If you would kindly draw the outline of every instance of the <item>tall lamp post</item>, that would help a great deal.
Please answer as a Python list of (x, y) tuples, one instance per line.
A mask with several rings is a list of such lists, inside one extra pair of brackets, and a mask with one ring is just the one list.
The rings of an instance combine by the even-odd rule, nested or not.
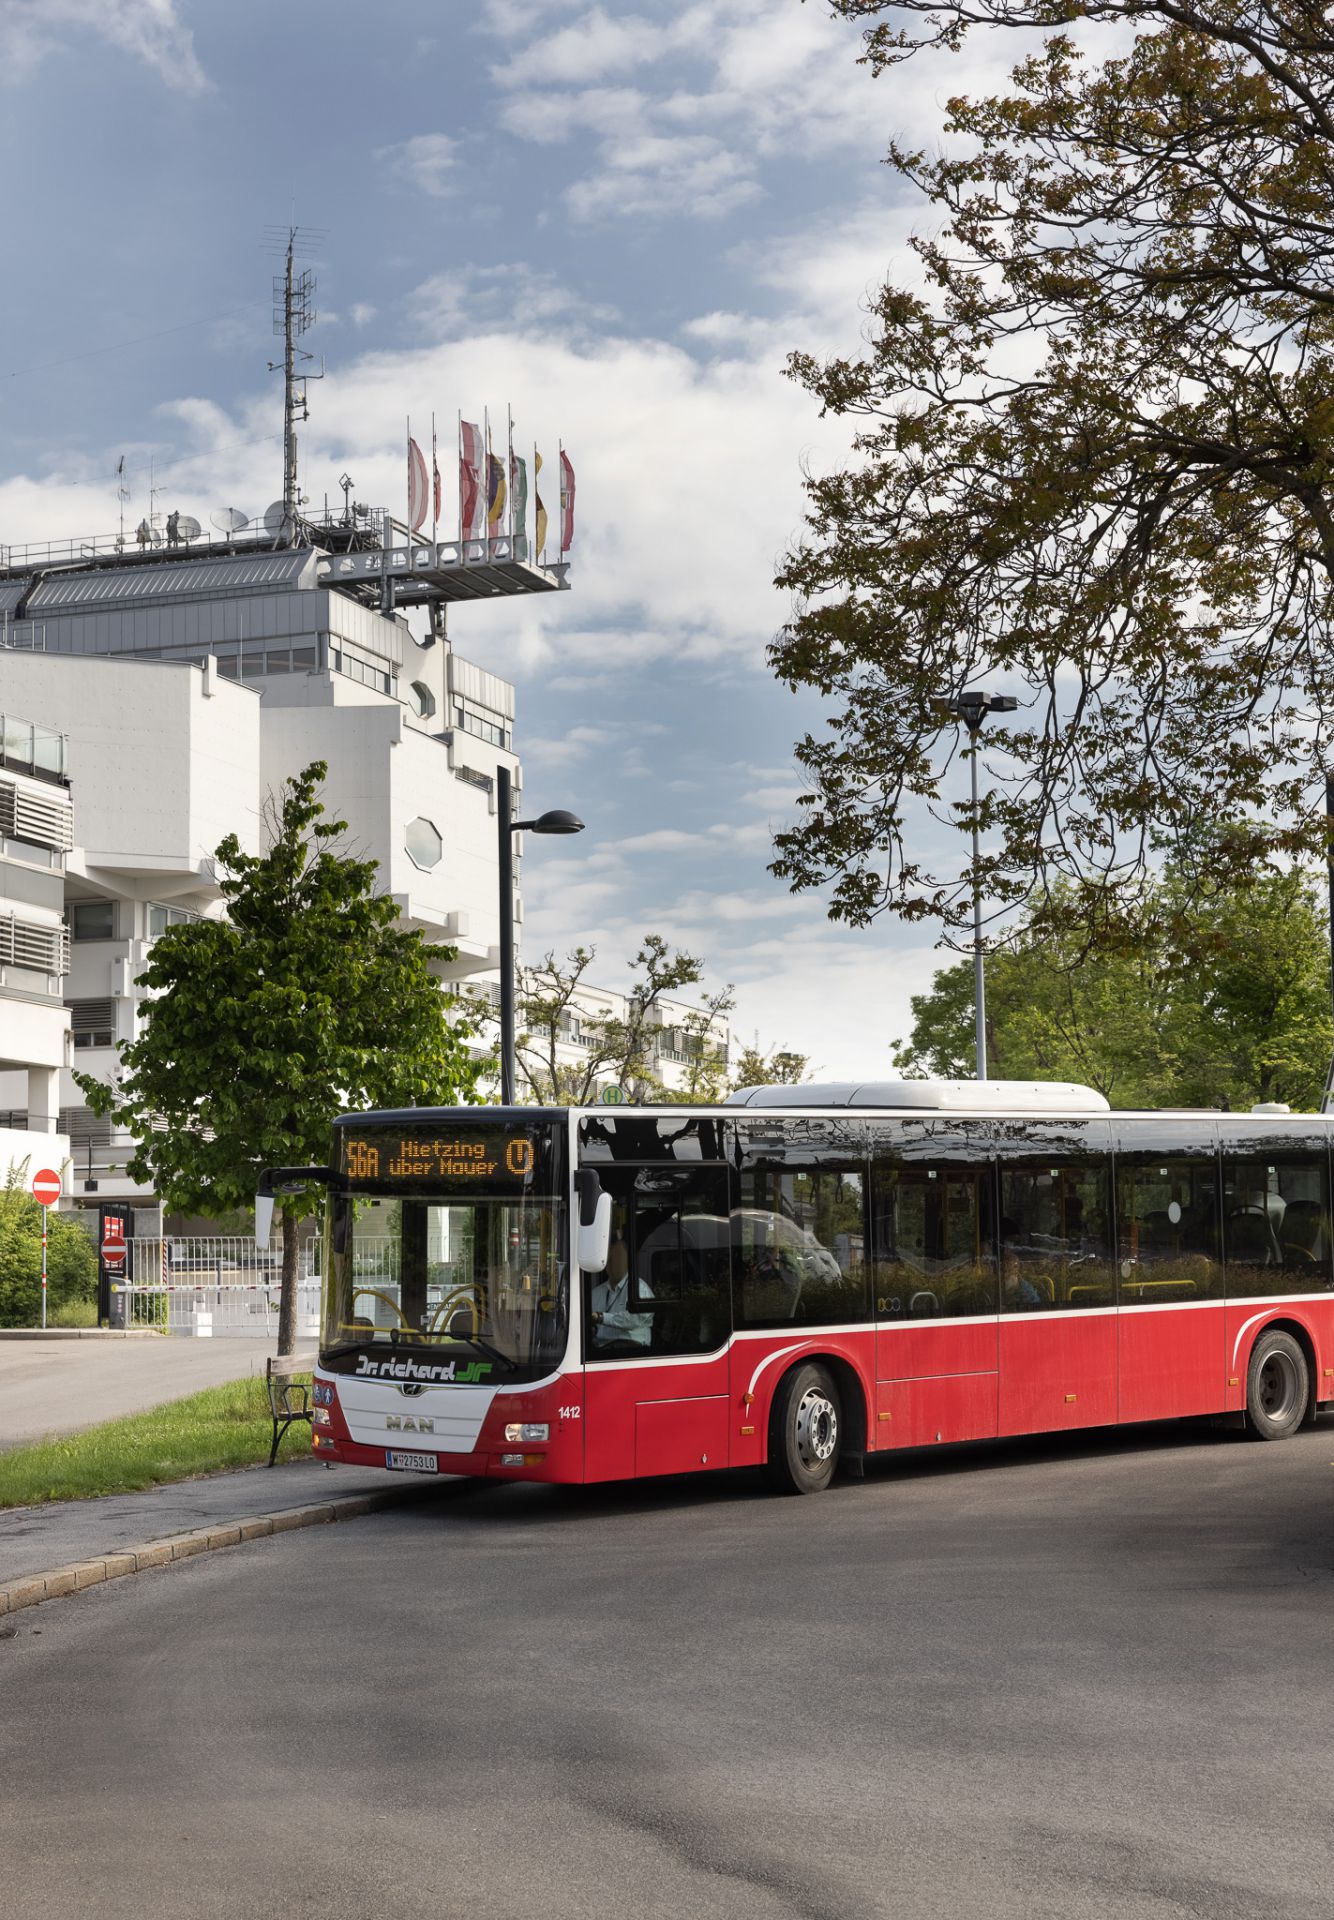
[(570, 811), (551, 810), (532, 820), (513, 819), (512, 775), (506, 766), (497, 769), (497, 803), (500, 901), (501, 1085), (502, 1105), (515, 1105), (516, 1073), (513, 836), (524, 831), (550, 835), (570, 835), (584, 830), (584, 823)]
[(981, 906), (977, 757), (980, 732), (988, 713), (1013, 712), (1018, 704), (1016, 697), (998, 694), (990, 695), (971, 689), (949, 699), (948, 710), (968, 728), (971, 749), (970, 757), (972, 810), (972, 880), (974, 937), (976, 1079), (984, 1082), (987, 1077), (985, 994)]

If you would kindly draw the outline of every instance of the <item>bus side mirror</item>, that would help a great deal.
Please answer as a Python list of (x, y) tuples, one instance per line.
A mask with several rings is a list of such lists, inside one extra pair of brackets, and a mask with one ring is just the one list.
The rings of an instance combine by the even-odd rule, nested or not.
[(609, 1257), (612, 1217), (612, 1197), (604, 1192), (597, 1198), (592, 1221), (586, 1222), (581, 1219), (577, 1231), (577, 1265), (585, 1271), (598, 1274), (605, 1271)]
[(612, 1197), (603, 1191), (596, 1169), (584, 1167), (577, 1170), (574, 1183), (578, 1206), (578, 1217), (575, 1239), (575, 1263), (584, 1271), (599, 1273), (605, 1270), (609, 1254), (612, 1211)]

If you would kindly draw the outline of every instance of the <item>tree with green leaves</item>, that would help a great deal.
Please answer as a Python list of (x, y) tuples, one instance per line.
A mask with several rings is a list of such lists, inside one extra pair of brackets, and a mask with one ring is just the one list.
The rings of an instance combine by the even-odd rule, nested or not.
[[(1257, 1101), (1280, 1100), (1302, 1110), (1318, 1107), (1334, 1034), (1330, 1005), (1328, 924), (1318, 884), (1300, 870), (1269, 868), (1257, 881), (1193, 911), (1184, 945), (1170, 932), (1183, 924), (1169, 903), (1155, 916), (1156, 936), (1131, 948), (1085, 951), (1073, 933), (1020, 934), (1012, 946), (987, 960), (987, 1043), (989, 1072), (1002, 1079), (1073, 1080), (1096, 1087), (1115, 1107), (1200, 1106), (1247, 1107)], [(940, 970), (929, 993), (912, 998), (912, 1034), (893, 1051), (896, 1064), (912, 1077), (971, 1078), (974, 1066), (974, 987), (972, 962), (965, 960)], [(1158, 890), (1170, 894), (1184, 883), (1170, 872)]]
[(731, 1078), (731, 1088), (738, 1090), (755, 1086), (800, 1084), (807, 1076), (809, 1057), (790, 1050), (775, 1047), (766, 1054), (757, 1043), (741, 1048)]
[(97, 1257), (90, 1237), (75, 1215), (41, 1207), (27, 1186), (35, 1169), (25, 1166), (11, 1171), (0, 1191), (0, 1327), (38, 1327), (41, 1319), (41, 1242), (44, 1213), (47, 1232), (48, 1324), (63, 1324), (68, 1310), (95, 1302), (97, 1282)]
[[(668, 1094), (653, 1070), (655, 1040), (664, 1026), (666, 1000), (703, 981), (704, 963), (696, 956), (672, 947), (660, 934), (645, 935), (630, 966), (633, 977), (624, 1013), (589, 1010), (587, 974), (596, 957), (595, 947), (575, 947), (560, 961), (549, 951), (537, 965), (519, 967), (516, 994), (516, 1068), (522, 1094), (540, 1104), (586, 1105), (597, 1100), (601, 1088), (612, 1084), (635, 1100), (669, 1098), (690, 1103), (707, 1103), (721, 1097), (726, 1077), (726, 1051), (712, 1038), (712, 1023), (736, 1004), (730, 985), (707, 996), (675, 1021), (685, 1059), (686, 1087)], [(577, 1036), (578, 1058), (572, 1061), (560, 1057)]]
[[(808, 533), (778, 574), (797, 606), (770, 653), (779, 677), (828, 701), (828, 729), (797, 746), (810, 786), (799, 823), (778, 836), (775, 870), (797, 888), (829, 888), (832, 917), (863, 926), (885, 911), (959, 935), (969, 919), (971, 868), (948, 852), (922, 852), (924, 812), (967, 832), (972, 809), (942, 804), (957, 731), (942, 702), (966, 687), (994, 685), (1021, 698), (1014, 724), (988, 727), (979, 880), (999, 911), (1025, 903), (1029, 930), (1074, 928), (1085, 945), (1142, 924), (1159, 858), (1191, 848), (1187, 894), (1217, 894), (1262, 873), (1268, 860), (1325, 854), (1325, 777), (1334, 749), (1334, 26), (1313, 0), (830, 0), (836, 14), (868, 22), (864, 60), (883, 75), (922, 54), (1015, 45), (1019, 61), (1001, 92), (949, 99), (938, 149), (890, 145), (889, 162), (927, 210), (910, 266), (875, 296), (865, 351), (823, 362), (797, 352), (789, 369), (828, 412), (856, 422), (852, 465), (809, 482)], [(1229, 831), (1201, 838), (1200, 823), (1222, 818)]]
[[(122, 1047), (113, 1084), (76, 1075), (91, 1109), (130, 1131), (138, 1143), (127, 1168), (133, 1179), (153, 1185), (169, 1206), (213, 1216), (250, 1203), (263, 1167), (318, 1165), (328, 1160), (332, 1121), (344, 1109), (472, 1103), (479, 1070), (467, 1044), (474, 1031), (431, 969), (432, 953), (417, 932), (399, 928), (395, 904), (379, 890), (376, 862), (352, 858), (337, 847), (347, 823), (326, 818), (318, 792), (328, 767), (319, 761), (285, 784), (269, 811), (267, 848), (248, 854), (233, 833), (217, 848), (216, 863), (227, 918), (173, 927), (157, 939), (139, 983), (150, 991), (142, 1034)], [(320, 1205), (321, 1189), (313, 1186), (281, 1200), (282, 1282), (278, 1346), (285, 1355), (294, 1348), (298, 1221)]]

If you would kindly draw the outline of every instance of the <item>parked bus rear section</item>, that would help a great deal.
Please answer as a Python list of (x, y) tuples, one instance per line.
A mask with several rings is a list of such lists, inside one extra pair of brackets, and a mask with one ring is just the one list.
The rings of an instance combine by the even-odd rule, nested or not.
[(334, 1129), (314, 1447), (324, 1458), (423, 1472), (579, 1483), (754, 1466), (791, 1491), (818, 1491), (845, 1461), (894, 1449), (1184, 1416), (1232, 1414), (1257, 1438), (1284, 1438), (1334, 1398), (1334, 1293), (1330, 1121), (1281, 1111), (1112, 1113), (1099, 1094), (1074, 1086), (925, 1081), (747, 1090), (719, 1108), (418, 1109), (344, 1116)]

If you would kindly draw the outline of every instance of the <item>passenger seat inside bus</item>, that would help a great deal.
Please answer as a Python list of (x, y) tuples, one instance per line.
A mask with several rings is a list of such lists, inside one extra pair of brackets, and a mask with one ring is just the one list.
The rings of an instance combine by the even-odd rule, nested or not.
[(1283, 1266), (1283, 1253), (1267, 1210), (1248, 1206), (1234, 1210), (1228, 1215), (1226, 1227), (1226, 1246), (1229, 1256), (1237, 1262), (1256, 1267)]

